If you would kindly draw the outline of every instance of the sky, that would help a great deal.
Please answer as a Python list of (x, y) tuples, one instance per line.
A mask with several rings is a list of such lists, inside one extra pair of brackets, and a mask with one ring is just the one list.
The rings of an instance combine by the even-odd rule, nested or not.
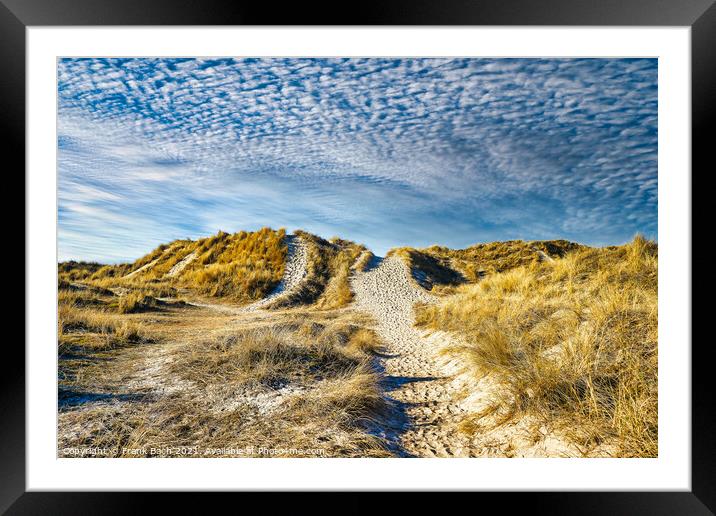
[(58, 60), (58, 246), (60, 261), (75, 259), (112, 263), (132, 261), (167, 241), (265, 227), (303, 229), (327, 238), (335, 235), (362, 243), (381, 256), (391, 247), (442, 245), (457, 248), (494, 240), (563, 238), (591, 245), (622, 244), (638, 233), (657, 239), (657, 59), (538, 59), (432, 58), (268, 59), (83, 58)]

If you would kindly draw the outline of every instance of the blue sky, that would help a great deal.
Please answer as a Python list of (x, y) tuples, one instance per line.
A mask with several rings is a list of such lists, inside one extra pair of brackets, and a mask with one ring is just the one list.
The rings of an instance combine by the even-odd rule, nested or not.
[(457, 248), (493, 240), (564, 238), (594, 245), (620, 244), (638, 232), (657, 238), (657, 60), (646, 59), (141, 59), (61, 59), (58, 64), (58, 162), (59, 260), (78, 259), (114, 262), (133, 260), (164, 241), (268, 226), (304, 229), (328, 237), (336, 235), (364, 243), (380, 255), (393, 246), (439, 244)]

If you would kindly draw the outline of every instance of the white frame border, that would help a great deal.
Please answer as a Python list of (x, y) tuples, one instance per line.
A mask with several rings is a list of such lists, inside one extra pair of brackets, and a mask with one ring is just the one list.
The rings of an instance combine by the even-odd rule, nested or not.
[[(690, 28), (577, 27), (335, 28), (132, 27), (126, 28), (27, 27), (27, 263), (26, 369), (27, 387), (27, 490), (200, 490), (269, 489), (302, 490), (322, 489), (421, 490), (691, 490), (691, 368), (691, 234), (690, 157), (691, 129)], [(60, 56), (327, 56), (659, 57), (659, 290), (659, 458), (653, 459), (134, 459), (56, 459), (56, 376), (54, 346), (56, 339), (56, 59)]]

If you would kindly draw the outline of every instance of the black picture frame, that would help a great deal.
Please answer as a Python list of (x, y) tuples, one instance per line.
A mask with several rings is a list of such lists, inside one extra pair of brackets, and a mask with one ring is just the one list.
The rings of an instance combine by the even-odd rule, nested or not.
[[(716, 84), (716, 3), (712, 0), (515, 0), (400, 0), (368, 1), (344, 6), (297, 3), (280, 4), (211, 0), (0, 0), (0, 124), (6, 163), (12, 162), (25, 169), (25, 30), (28, 26), (97, 25), (462, 25), (691, 26), (692, 47), (692, 179), (713, 170), (708, 130), (714, 119)], [(712, 514), (716, 507), (716, 467), (714, 413), (708, 342), (696, 342), (692, 347), (692, 488), (691, 492), (481, 493), (483, 501), (506, 502), (497, 498), (509, 498), (513, 510), (524, 504), (531, 512), (557, 514)], [(25, 369), (18, 366), (26, 360), (20, 346), (7, 341), (5, 353), (6, 366), (2, 374), (0, 440), (0, 511), (9, 514), (124, 514), (148, 510), (147, 494), (25, 492)], [(356, 513), (372, 509), (356, 494), (349, 495), (353, 500), (341, 502), (346, 509)], [(184, 494), (161, 495), (164, 506), (177, 503), (189, 510), (191, 503)], [(415, 495), (408, 501), (401, 501), (401, 512), (424, 504), (422, 495)], [(298, 509), (305, 498), (293, 495), (291, 503)], [(212, 501), (226, 503), (225, 497), (212, 495)], [(260, 499), (245, 500), (241, 503), (262, 503)], [(199, 503), (206, 510), (207, 495)], [(691, 343), (672, 343), (668, 345), (687, 346)], [(694, 225), (700, 219), (692, 214)]]

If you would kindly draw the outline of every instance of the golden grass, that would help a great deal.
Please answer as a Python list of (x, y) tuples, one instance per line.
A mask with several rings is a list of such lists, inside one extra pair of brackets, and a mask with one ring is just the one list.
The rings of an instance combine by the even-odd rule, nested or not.
[[(84, 283), (100, 288), (134, 292), (137, 297), (142, 294), (157, 298), (175, 297), (180, 289), (194, 295), (215, 297), (242, 304), (258, 300), (268, 295), (280, 282), (284, 273), (287, 254), (284, 229), (276, 230), (264, 228), (258, 231), (230, 234), (223, 232), (196, 241), (180, 240), (161, 245), (145, 256), (130, 264), (106, 265), (93, 264), (92, 268), (73, 262), (60, 265), (62, 286), (68, 286), (72, 278), (81, 278)], [(326, 310), (344, 306), (353, 300), (348, 278), (355, 268), (364, 269), (373, 255), (364, 246), (336, 238), (329, 241), (305, 232), (297, 231), (298, 235), (308, 244), (308, 274), (300, 290), (274, 304), (274, 308), (311, 304)], [(169, 270), (194, 252), (195, 256), (175, 277), (168, 277)], [(122, 307), (123, 312), (132, 312), (132, 307)], [(121, 303), (129, 303), (130, 297)]]
[(254, 301), (264, 297), (277, 286), (283, 275), (287, 253), (284, 228), (277, 231), (268, 228), (264, 228), (256, 232), (242, 232), (232, 235), (220, 234), (199, 246), (197, 250), (199, 256), (180, 276), (180, 282), (187, 287), (195, 289), (201, 294), (217, 297), (224, 297), (240, 302)]
[(371, 251), (365, 250), (352, 265), (352, 269), (356, 271), (365, 271), (369, 265), (371, 261), (375, 256)]
[[(82, 349), (91, 351), (113, 349), (119, 347), (152, 341), (141, 321), (125, 319), (117, 314), (139, 311), (140, 300), (149, 303), (145, 298), (134, 293), (118, 298), (111, 291), (97, 287), (87, 286), (63, 288), (61, 284), (58, 293), (58, 342), (60, 354), (69, 348)], [(124, 299), (132, 300), (135, 309), (129, 309)]]
[(60, 279), (69, 282), (86, 279), (103, 267), (103, 265), (95, 262), (80, 262), (72, 260), (65, 262), (58, 263), (58, 275)]
[[(459, 286), (457, 292), (437, 305), (419, 307), (416, 321), (423, 326), (455, 332), (466, 344), (450, 351), (461, 356), (477, 375), (489, 375), (501, 385), (500, 395), (494, 399), (493, 409), (500, 409), (505, 420), (525, 415), (532, 416), (538, 424), (558, 429), (586, 454), (603, 444), (616, 448), (616, 454), (623, 457), (657, 457), (657, 357), (658, 311), (657, 297), (658, 249), (655, 243), (638, 236), (628, 245), (598, 249), (582, 248), (571, 252), (553, 262), (535, 262), (490, 276), (476, 284)], [(472, 429), (483, 414), (476, 414), (464, 427)]]
[[(243, 328), (226, 329), (211, 337), (202, 337), (165, 348), (164, 354), (150, 355), (118, 350), (116, 359), (106, 364), (88, 366), (84, 372), (66, 381), (65, 389), (71, 393), (102, 392), (104, 397), (118, 402), (91, 403), (81, 408), (67, 407), (61, 411), (58, 448), (61, 456), (66, 447), (114, 447), (114, 456), (182, 456), (178, 447), (192, 448), (191, 456), (213, 456), (211, 449), (222, 449), (218, 456), (245, 456), (239, 450), (247, 450), (246, 455), (259, 457), (280, 456), (365, 457), (390, 455), (383, 441), (369, 432), (370, 423), (381, 417), (386, 408), (377, 374), (373, 370), (371, 352), (379, 348), (376, 337), (355, 315), (313, 311), (300, 313), (277, 313), (278, 319)], [(150, 376), (146, 371), (147, 363), (157, 368)]]
[(68, 305), (76, 307), (95, 307), (97, 308), (106, 307), (113, 294), (109, 291), (101, 289), (87, 288), (82, 289), (72, 288), (65, 288), (61, 285), (58, 291), (58, 305)]
[[(210, 384), (219, 381), (226, 384), (272, 387), (288, 384), (292, 382), (314, 382), (320, 379), (334, 378), (352, 374), (371, 374), (370, 357), (358, 346), (348, 344), (357, 327), (334, 326), (329, 329), (320, 323), (311, 322), (300, 324), (278, 325), (240, 330), (226, 334), (199, 345), (188, 348), (174, 357), (171, 370), (180, 377), (202, 384)], [(376, 342), (373, 334), (370, 341)]]
[(157, 300), (155, 298), (140, 291), (127, 293), (118, 299), (117, 311), (123, 314), (143, 312), (157, 308), (158, 304)]
[[(81, 276), (87, 283), (97, 287), (139, 291), (153, 297), (176, 297), (178, 289), (184, 289), (194, 294), (222, 298), (239, 303), (254, 301), (266, 296), (280, 281), (284, 271), (287, 249), (284, 229), (276, 230), (264, 228), (254, 232), (241, 232), (230, 234), (221, 231), (215, 235), (195, 241), (187, 240), (178, 240), (159, 246), (150, 253), (131, 264), (109, 265), (97, 268), (93, 274)], [(167, 277), (172, 268), (193, 252), (197, 256), (175, 277)], [(60, 279), (67, 280), (69, 273), (65, 271)], [(149, 264), (146, 269), (138, 270)]]
[(58, 310), (58, 342), (61, 353), (71, 347), (79, 347), (94, 350), (100, 350), (113, 349), (122, 346), (152, 341), (141, 322), (123, 319), (119, 316), (100, 310), (96, 310), (61, 304)]
[(412, 272), (416, 280), (426, 289), (432, 290), (434, 286), (455, 286), (465, 281), (465, 278), (457, 271), (452, 268), (449, 258), (436, 254), (432, 254), (425, 250), (418, 250), (410, 248), (396, 248), (389, 251), (388, 256), (394, 255), (402, 258), (406, 263)]
[(417, 280), (427, 289), (443, 286), (454, 286), (464, 282), (473, 283), (488, 275), (507, 271), (516, 268), (545, 261), (540, 252), (550, 258), (560, 258), (573, 251), (583, 248), (581, 245), (564, 240), (540, 241), (531, 241), (513, 240), (509, 241), (479, 244), (463, 249), (454, 249), (438, 246), (432, 246), (424, 249), (402, 248), (393, 249), (388, 253), (401, 256), (413, 271), (418, 271)]
[(146, 255), (140, 258), (133, 263), (130, 270), (135, 270), (141, 267), (150, 263), (159, 258), (163, 255), (165, 251), (171, 247), (173, 243), (166, 244), (161, 244), (156, 248)]
[(108, 265), (104, 265), (88, 278), (91, 282), (100, 285), (104, 285), (106, 286), (112, 284), (111, 279), (118, 280), (130, 273), (134, 269), (132, 264), (123, 263), (125, 264)]
[(113, 311), (123, 314), (142, 312), (157, 309), (161, 303), (157, 298), (173, 296), (177, 293), (173, 288), (163, 285), (154, 285), (144, 282), (128, 282), (129, 287), (123, 287), (124, 292), (117, 295), (112, 290), (83, 283), (71, 284), (63, 280), (58, 281), (58, 306), (66, 306), (104, 311)]

